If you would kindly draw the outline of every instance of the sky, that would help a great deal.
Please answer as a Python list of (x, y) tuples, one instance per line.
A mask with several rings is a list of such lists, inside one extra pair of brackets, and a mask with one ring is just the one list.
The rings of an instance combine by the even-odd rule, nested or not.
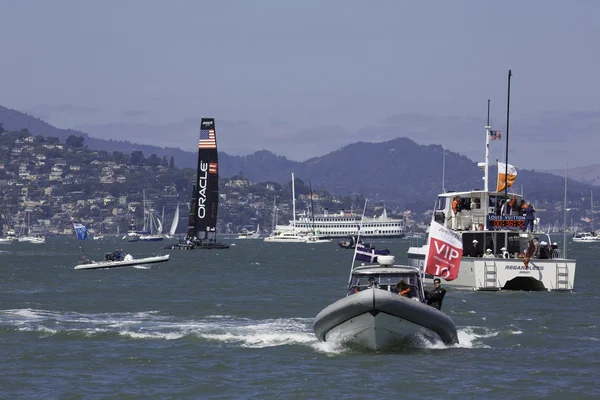
[[(215, 117), (220, 151), (239, 156), (265, 149), (298, 161), (319, 156), (356, 141), (383, 141), (406, 136), (421, 144), (438, 144), (481, 162), (488, 100), (492, 102), (492, 126), (506, 132), (507, 72), (512, 69), (510, 119), (510, 159), (519, 167), (531, 169), (559, 169), (565, 164), (580, 166), (597, 163), (596, 132), (600, 118), (600, 98), (597, 94), (597, 79), (600, 2), (589, 0), (573, 2), (547, 0), (463, 1), (343, 0), (298, 1), (262, 0), (193, 0), (13, 1), (0, 1), (4, 37), (0, 41), (0, 105), (34, 115), (60, 128), (76, 128), (95, 136), (194, 150), (201, 116)], [(502, 157), (503, 145), (493, 143), (492, 158)]]

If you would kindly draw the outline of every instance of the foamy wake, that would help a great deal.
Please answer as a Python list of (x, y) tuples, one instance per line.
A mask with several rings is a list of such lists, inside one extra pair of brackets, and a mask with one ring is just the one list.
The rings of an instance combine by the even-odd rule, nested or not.
[[(210, 316), (196, 320), (183, 320), (179, 317), (162, 316), (156, 311), (133, 313), (108, 313), (94, 314), (26, 309), (0, 310), (0, 326), (25, 331), (39, 332), (42, 337), (57, 335), (80, 335), (92, 338), (96, 336), (113, 334), (137, 340), (176, 340), (187, 337), (197, 337), (212, 342), (248, 348), (261, 348), (296, 345), (307, 346), (318, 352), (334, 354), (350, 351), (344, 344), (333, 342), (322, 343), (317, 340), (312, 329), (313, 318), (288, 318), (255, 320), (223, 315)], [(502, 334), (520, 334), (520, 331), (493, 331), (480, 327), (466, 327), (458, 330), (459, 345), (448, 345), (423, 339), (417, 341), (416, 347), (427, 349), (476, 348), (489, 348), (482, 340)]]

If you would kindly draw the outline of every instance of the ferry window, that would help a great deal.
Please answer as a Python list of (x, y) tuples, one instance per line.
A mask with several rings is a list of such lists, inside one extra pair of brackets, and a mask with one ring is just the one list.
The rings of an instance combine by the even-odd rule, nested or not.
[[(507, 251), (511, 254), (517, 253), (521, 253), (520, 244), (520, 238), (518, 234), (509, 234), (508, 239), (508, 244)], [(525, 250), (524, 248), (523, 251)]]
[(446, 197), (439, 197), (438, 199), (438, 203), (436, 209), (439, 210), (444, 210), (446, 209), (447, 199)]

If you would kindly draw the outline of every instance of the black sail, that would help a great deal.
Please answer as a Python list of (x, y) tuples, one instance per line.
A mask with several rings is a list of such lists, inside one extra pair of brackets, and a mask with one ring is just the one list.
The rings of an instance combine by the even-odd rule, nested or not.
[(216, 241), (216, 234), (219, 191), (218, 162), (217, 144), (216, 140), (215, 123), (214, 118), (202, 118), (201, 122), (200, 131), (198, 162), (197, 172), (195, 199), (195, 223), (196, 237), (203, 241), (207, 239), (212, 241)]

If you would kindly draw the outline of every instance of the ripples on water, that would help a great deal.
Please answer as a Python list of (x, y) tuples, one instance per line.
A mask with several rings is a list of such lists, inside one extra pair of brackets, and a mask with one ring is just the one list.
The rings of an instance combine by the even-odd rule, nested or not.
[[(1, 247), (0, 333), (4, 351), (0, 383), (6, 398), (87, 398), (120, 397), (143, 398), (360, 398), (375, 396), (412, 396), (438, 398), (507, 398), (551, 397), (593, 398), (600, 396), (599, 386), (595, 383), (600, 349), (598, 294), (594, 290), (598, 277), (595, 255), (599, 249), (571, 244), (570, 255), (578, 259), (575, 293), (473, 292), (449, 291), (443, 309), (457, 324), (460, 344), (452, 346), (425, 341), (380, 353), (317, 341), (312, 330), (312, 319), (322, 308), (344, 295), (351, 252), (335, 248), (335, 243), (314, 245), (268, 244), (261, 241), (236, 241), (230, 250), (184, 252), (170, 251), (170, 262), (148, 269), (125, 269), (86, 271), (71, 270), (82, 253), (74, 240), (50, 239), (46, 245), (14, 244)], [(162, 251), (160, 243), (84, 242), (90, 258), (99, 258), (117, 244), (138, 258)], [(400, 240), (378, 243), (403, 258), (409, 244)]]

